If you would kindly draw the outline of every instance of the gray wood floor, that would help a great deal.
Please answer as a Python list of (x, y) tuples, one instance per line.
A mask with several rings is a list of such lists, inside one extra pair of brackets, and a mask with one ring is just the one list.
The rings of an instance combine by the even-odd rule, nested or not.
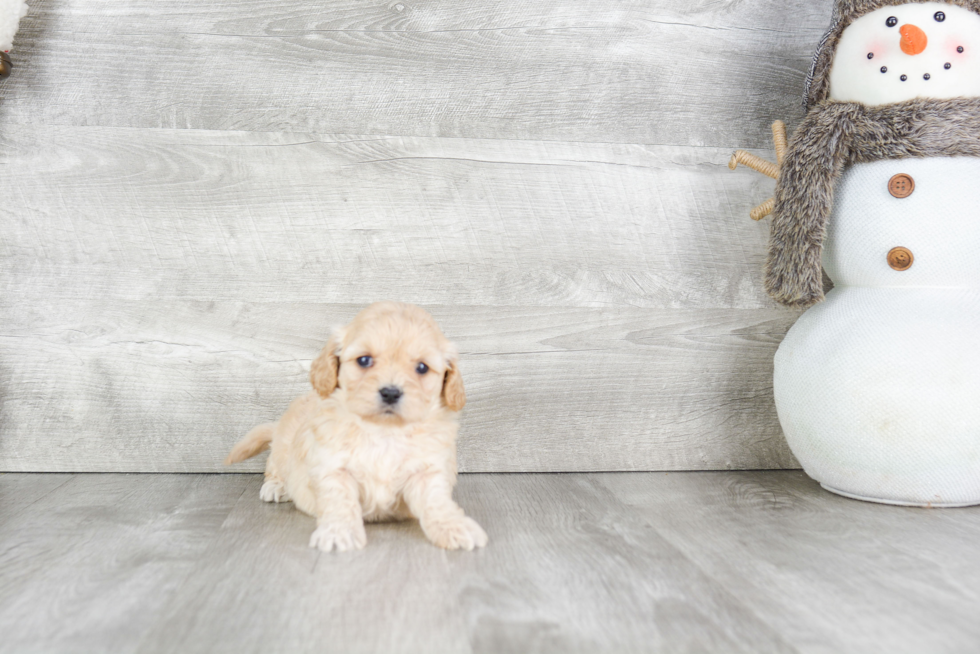
[(0, 474), (0, 652), (25, 652), (974, 652), (980, 650), (980, 569), (976, 544), (980, 536), (980, 509), (938, 511), (870, 505), (826, 494), (800, 472), (471, 475), (461, 478), (457, 499), (490, 533), (490, 547), (475, 553), (446, 553), (427, 544), (415, 523), (370, 526), (368, 548), (350, 555), (321, 554), (306, 547), (313, 521), (288, 505), (266, 505), (258, 499), (259, 475)]

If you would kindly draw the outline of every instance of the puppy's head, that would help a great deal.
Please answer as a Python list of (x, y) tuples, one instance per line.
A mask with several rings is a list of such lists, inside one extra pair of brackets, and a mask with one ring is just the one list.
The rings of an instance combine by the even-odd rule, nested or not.
[(442, 405), (454, 412), (462, 409), (466, 401), (462, 379), (458, 369), (458, 356), (455, 346), (446, 339), (432, 317), (419, 307), (400, 303), (384, 302), (372, 305), (358, 314), (350, 324), (335, 333), (312, 365), (310, 377), (312, 385), (321, 396), (329, 397), (338, 386), (344, 390), (348, 409), (365, 419), (377, 422), (401, 424), (423, 420)]

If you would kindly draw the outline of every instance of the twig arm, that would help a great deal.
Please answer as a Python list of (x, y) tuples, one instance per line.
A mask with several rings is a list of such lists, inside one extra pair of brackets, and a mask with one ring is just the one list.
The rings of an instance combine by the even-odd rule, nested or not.
[[(738, 150), (734, 152), (728, 166), (732, 170), (736, 170), (739, 164), (749, 167), (773, 179), (778, 179), (780, 169), (788, 149), (788, 142), (785, 122), (777, 120), (772, 125), (773, 140), (778, 163), (774, 164), (744, 150)], [(750, 216), (753, 220), (758, 221), (772, 214), (775, 207), (775, 198), (771, 198), (750, 212)]]
[(749, 167), (773, 179), (778, 179), (779, 171), (779, 167), (775, 164), (769, 162), (744, 150), (737, 150), (733, 155), (728, 165), (731, 170), (735, 170), (739, 164)]
[(786, 126), (783, 121), (778, 120), (773, 123), (772, 129), (777, 161), (780, 165), (783, 163), (788, 147), (788, 143)]
[(775, 204), (775, 198), (771, 198), (750, 212), (750, 216), (754, 221), (759, 221), (771, 215), (774, 210)]

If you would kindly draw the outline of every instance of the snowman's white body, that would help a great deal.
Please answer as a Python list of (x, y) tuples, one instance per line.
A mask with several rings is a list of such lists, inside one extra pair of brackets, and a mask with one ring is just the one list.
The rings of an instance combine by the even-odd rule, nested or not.
[(8, 51), (11, 49), (14, 37), (16, 33), (20, 19), (27, 14), (28, 8), (26, 3), (22, 0), (0, 0), (0, 51)]
[[(850, 167), (839, 182), (824, 249), (824, 268), (836, 285), (824, 302), (805, 313), (787, 336), (776, 355), (774, 385), (777, 408), (789, 444), (808, 474), (832, 491), (859, 498), (901, 504), (948, 506), (980, 504), (980, 182), (980, 158), (938, 158), (882, 161)], [(907, 174), (915, 180), (915, 192), (904, 200), (892, 197), (887, 185), (895, 174)], [(894, 247), (905, 247), (916, 257), (911, 268), (903, 272), (891, 269), (886, 255)]]

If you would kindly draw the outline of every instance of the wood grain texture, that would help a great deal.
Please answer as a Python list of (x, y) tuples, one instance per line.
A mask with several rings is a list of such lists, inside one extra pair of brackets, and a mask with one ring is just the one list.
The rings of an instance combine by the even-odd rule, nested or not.
[(765, 296), (761, 273), (768, 227), (747, 220), (747, 210), (772, 194), (772, 181), (725, 165), (734, 146), (770, 157), (769, 126), (773, 118), (794, 119), (810, 51), (827, 24), (831, 3), (793, 0), (778, 7), (746, 2), (601, 0), (359, 2), (354, 0), (150, 1), (47, 0), (33, 4), (16, 42), (17, 71), (0, 89), (0, 471), (214, 471), (230, 445), (253, 423), (276, 417), (291, 398), (305, 389), (303, 368), (333, 325), (372, 301), (395, 298), (429, 307), (462, 348), (471, 403), (463, 419), (462, 468), (473, 471), (657, 470), (796, 467), (780, 434), (771, 396), (771, 356), (796, 314), (776, 308)]
[[(525, 652), (677, 651), (790, 652), (777, 634), (736, 603), (677, 550), (621, 506), (587, 476), (465, 476), (461, 481), (457, 500), (492, 536), (489, 548), (473, 553), (443, 553), (428, 543), (415, 523), (369, 526), (367, 549), (345, 557), (318, 553), (306, 547), (314, 522), (287, 506), (262, 505), (257, 499), (258, 481), (243, 496), (197, 575), (193, 574), (145, 642), (167, 641), (165, 652), (246, 647), (246, 651), (427, 652)], [(276, 621), (288, 615), (289, 629), (270, 629), (268, 621), (254, 619), (272, 607)]]
[(607, 475), (600, 482), (619, 500), (643, 514), (664, 537), (731, 593), (744, 608), (772, 627), (800, 652), (966, 652), (980, 648), (980, 632), (975, 609), (980, 599), (980, 567), (976, 562), (976, 540), (980, 533), (980, 512), (977, 508), (944, 511), (884, 506), (845, 499), (825, 492), (800, 471), (730, 475)]
[[(0, 650), (8, 652), (112, 652), (134, 651), (134, 646), (189, 573), (193, 564), (213, 542), (214, 535), (251, 479), (244, 476), (76, 475), (12, 518), (0, 521), (0, 633), (4, 634)], [(46, 474), (19, 478), (43, 487), (52, 481)], [(0, 475), (0, 490), (8, 489), (12, 475)], [(20, 504), (18, 497), (3, 495), (4, 503)]]
[(209, 2), (142, 0), (121, 5), (94, 0), (45, 0), (24, 19), (16, 44), (18, 74), (8, 80), (0, 118), (8, 124), (49, 124), (398, 135), (758, 147), (767, 147), (771, 120), (798, 117), (803, 80), (813, 50), (830, 20), (831, 1), (794, 0), (781, 4), (704, 0), (622, 1), (537, 0), (533, 2), (442, 0), (383, 2), (278, 0)]
[(772, 182), (751, 171), (730, 172), (725, 164), (730, 153), (721, 149), (461, 140), (85, 128), (41, 128), (0, 135), (0, 161), (9, 193), (0, 210), (5, 237), (0, 245), (3, 296), (32, 303), (36, 297), (160, 299), (173, 296), (205, 300), (303, 301), (365, 304), (385, 297), (426, 304), (690, 308), (772, 308), (765, 296), (761, 273), (768, 227), (747, 221), (745, 207), (772, 192)]
[[(468, 471), (507, 471), (779, 468), (797, 466), (783, 439), (772, 404), (771, 365), (774, 349), (796, 315), (779, 310), (714, 311), (535, 308), (430, 307), (446, 332), (458, 343), (470, 403), (464, 411), (459, 452), (461, 468)], [(9, 470), (168, 471), (218, 471), (230, 447), (253, 425), (277, 418), (293, 398), (308, 391), (307, 369), (334, 324), (344, 324), (360, 307), (345, 305), (198, 302), (192, 301), (128, 302), (112, 301), (50, 303), (45, 311), (13, 305), (0, 306), (7, 319), (0, 358), (4, 421), (0, 424), (0, 468)], [(261, 458), (237, 469), (262, 470)]]
[[(796, 314), (771, 307), (760, 285), (765, 229), (734, 213), (753, 190), (765, 194), (765, 182), (726, 171), (722, 150), (433, 139), (323, 139), (313, 136), (68, 127), (5, 136), (2, 158), (14, 193), (0, 209), (7, 236), (0, 246), (0, 305), (6, 318), (0, 361), (4, 418), (0, 428), (0, 470), (212, 472), (235, 440), (256, 422), (276, 417), (306, 387), (303, 366), (325, 341), (328, 330), (374, 299), (392, 297), (428, 306), (462, 348), (470, 395), (460, 456), (466, 471), (511, 471), (769, 468), (797, 465), (781, 438), (771, 399), (771, 356)], [(708, 179), (718, 192), (703, 196), (695, 186)], [(658, 195), (651, 188), (683, 189), (685, 194)]]
[(20, 517), (0, 521), (0, 651), (7, 652), (325, 652), (541, 652), (730, 652), (819, 654), (844, 651), (954, 653), (975, 651), (980, 643), (975, 611), (980, 574), (975, 555), (980, 509), (924, 510), (865, 504), (828, 494), (799, 472), (462, 475), (456, 499), (489, 532), (488, 548), (472, 553), (444, 552), (427, 543), (416, 523), (368, 525), (368, 547), (356, 553), (324, 554), (306, 547), (315, 522), (288, 504), (270, 505), (258, 500), (259, 475), (80, 475), (66, 482), (47, 475), (0, 475), (0, 494), (16, 487), (24, 498), (44, 497), (27, 506), (4, 493), (4, 503), (26, 509)]
[(31, 510), (32, 506), (73, 478), (71, 474), (54, 474), (24, 475), (0, 473), (0, 529), (20, 514)]

